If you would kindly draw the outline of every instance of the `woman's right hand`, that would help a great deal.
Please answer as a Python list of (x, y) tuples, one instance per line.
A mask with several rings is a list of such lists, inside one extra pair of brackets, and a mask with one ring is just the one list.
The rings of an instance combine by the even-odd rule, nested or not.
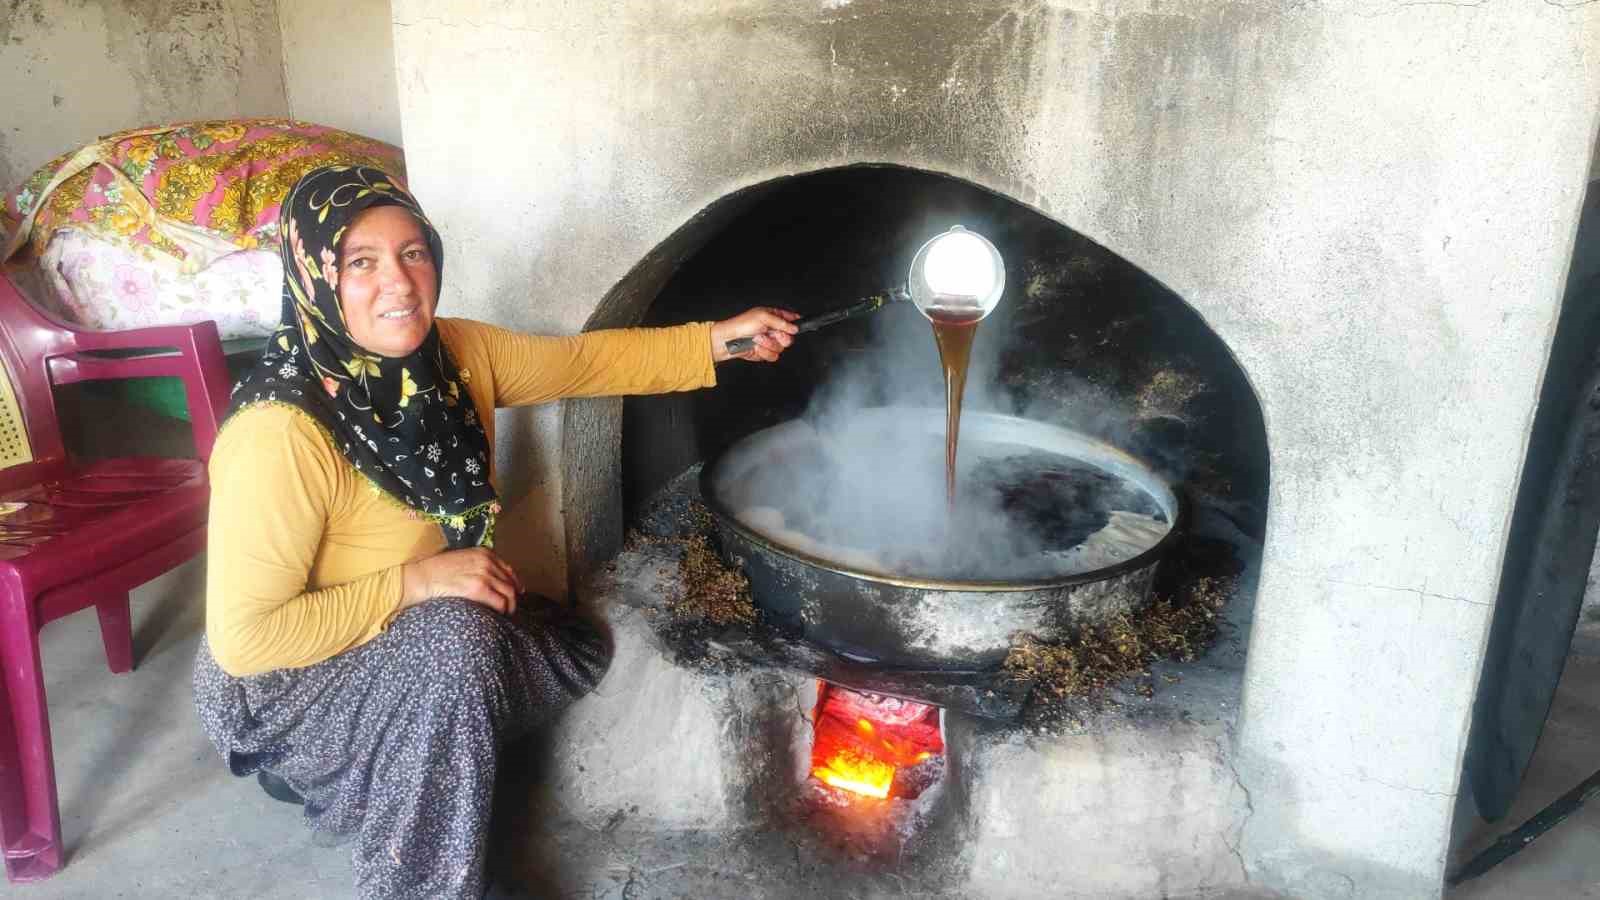
[(403, 565), (403, 592), (401, 610), (433, 597), (461, 597), (508, 615), (515, 611), (517, 598), (522, 589), (520, 580), (512, 567), (487, 548), (477, 547), (443, 552)]

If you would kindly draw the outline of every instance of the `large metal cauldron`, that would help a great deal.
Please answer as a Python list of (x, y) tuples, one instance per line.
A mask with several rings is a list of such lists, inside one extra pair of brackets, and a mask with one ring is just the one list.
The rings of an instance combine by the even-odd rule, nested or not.
[[(702, 468), (700, 491), (714, 518), (723, 558), (749, 577), (754, 603), (782, 628), (856, 660), (903, 668), (976, 670), (998, 666), (1021, 632), (1049, 641), (1067, 639), (1083, 627), (1144, 608), (1157, 564), (1183, 525), (1181, 498), (1159, 475), (1133, 457), (1102, 442), (1059, 426), (998, 414), (970, 412), (963, 419), (962, 440), (1011, 444), (1083, 462), (1134, 484), (1147, 493), (1171, 527), (1162, 538), (1137, 555), (1098, 569), (1027, 581), (958, 581), (883, 574), (818, 556), (775, 541), (743, 523), (718, 488), (723, 470), (753, 443), (781, 444), (811, 430), (804, 423), (790, 422), (751, 435)], [(929, 435), (942, 442), (943, 418), (936, 411), (927, 418)], [(784, 479), (782, 471), (766, 473), (769, 478)]]

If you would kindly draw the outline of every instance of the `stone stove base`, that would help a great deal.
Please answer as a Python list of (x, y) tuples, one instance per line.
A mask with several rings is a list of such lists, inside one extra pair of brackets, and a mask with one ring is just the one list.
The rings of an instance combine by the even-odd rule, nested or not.
[(622, 896), (706, 895), (708, 873), (729, 872), (728, 896), (1136, 897), (1235, 894), (1248, 886), (1236, 845), (1252, 805), (1235, 774), (1231, 750), (1243, 651), (1231, 627), (1200, 663), (1156, 666), (1157, 694), (1152, 700), (1121, 692), (1068, 733), (1036, 733), (946, 711), (948, 771), (943, 784), (914, 801), (891, 801), (893, 821), (817, 804), (808, 776), (815, 677), (777, 668), (718, 669), (676, 661), (651, 624), (677, 577), (675, 559), (635, 549), (619, 556), (611, 572), (592, 587), (589, 601), (611, 623), (617, 659), (598, 692), (577, 704), (546, 737), (548, 754), (526, 788), (537, 820), (523, 830), (544, 846), (511, 861), (539, 883), (592, 887), (610, 878)]

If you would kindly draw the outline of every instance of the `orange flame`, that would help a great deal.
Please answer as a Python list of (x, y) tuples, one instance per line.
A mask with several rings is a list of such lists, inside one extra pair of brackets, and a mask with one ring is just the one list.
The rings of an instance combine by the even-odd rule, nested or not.
[(889, 763), (864, 757), (849, 748), (838, 750), (823, 766), (814, 767), (812, 774), (824, 783), (837, 788), (881, 799), (887, 799), (897, 767)]
[[(899, 768), (919, 765), (943, 750), (937, 708), (852, 691), (824, 682), (819, 688), (819, 698), (815, 713), (811, 776), (831, 788), (879, 799), (890, 798)], [(883, 719), (875, 714), (883, 704), (888, 704)]]

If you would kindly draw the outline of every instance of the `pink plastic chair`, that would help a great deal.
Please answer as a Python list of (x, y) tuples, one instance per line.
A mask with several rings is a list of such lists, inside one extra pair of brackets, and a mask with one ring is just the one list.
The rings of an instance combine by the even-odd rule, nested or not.
[[(49, 877), (61, 868), (63, 852), (51, 740), (37, 633), (44, 624), (87, 607), (95, 607), (110, 670), (127, 673), (134, 667), (128, 591), (194, 556), (204, 548), (208, 490), (205, 468), (229, 394), (227, 371), (215, 323), (113, 332), (84, 332), (55, 321), (28, 303), (8, 280), (0, 275), (0, 357), (6, 378), (0, 379), (0, 727), (0, 835), (8, 878), (16, 883)], [(178, 376), (184, 381), (198, 459), (122, 458), (80, 462), (66, 457), (57, 421), (52, 385), (147, 376)], [(150, 351), (137, 355), (104, 355), (103, 351)]]

